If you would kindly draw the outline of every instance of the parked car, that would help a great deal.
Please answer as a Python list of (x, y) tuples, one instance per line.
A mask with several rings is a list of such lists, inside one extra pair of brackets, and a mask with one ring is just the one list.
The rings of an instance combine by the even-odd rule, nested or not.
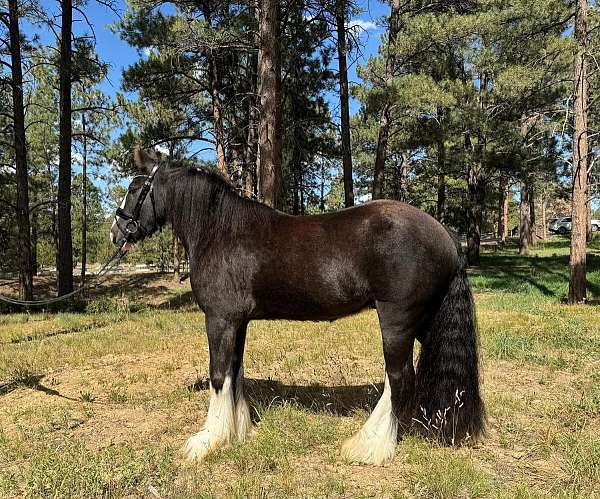
[(551, 220), (548, 226), (548, 230), (553, 233), (561, 234), (562, 235), (566, 234), (571, 231), (571, 217), (562, 217)]
[[(548, 226), (548, 231), (559, 234), (564, 235), (571, 232), (571, 224), (572, 220), (571, 217), (563, 217), (559, 218), (551, 219)], [(600, 220), (596, 219), (591, 219), (592, 232), (600, 231)]]

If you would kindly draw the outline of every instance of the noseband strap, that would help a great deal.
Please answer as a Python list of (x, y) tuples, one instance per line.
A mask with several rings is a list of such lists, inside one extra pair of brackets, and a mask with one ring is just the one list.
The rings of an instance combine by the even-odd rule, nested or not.
[[(144, 201), (149, 193), (153, 210), (154, 221), (153, 228), (155, 228), (157, 221), (155, 201), (153, 186), (153, 181), (158, 170), (163, 163), (158, 162), (153, 168), (151, 172), (147, 177), (143, 185), (132, 213), (128, 213), (120, 207), (115, 211), (115, 221), (128, 242), (134, 234), (141, 230), (143, 236), (147, 235), (149, 231), (145, 230), (139, 223), (139, 218)], [(120, 219), (128, 221), (123, 228), (120, 223)]]

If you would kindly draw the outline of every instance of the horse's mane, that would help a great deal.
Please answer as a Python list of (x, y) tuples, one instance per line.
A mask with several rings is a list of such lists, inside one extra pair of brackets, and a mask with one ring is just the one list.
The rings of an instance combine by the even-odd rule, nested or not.
[(273, 210), (262, 203), (241, 196), (237, 188), (219, 172), (208, 167), (176, 161), (171, 161), (165, 170), (167, 175), (168, 189), (168, 200), (166, 200), (166, 207), (171, 222), (176, 230), (203, 237), (218, 237), (228, 233), (235, 233), (266, 222)]

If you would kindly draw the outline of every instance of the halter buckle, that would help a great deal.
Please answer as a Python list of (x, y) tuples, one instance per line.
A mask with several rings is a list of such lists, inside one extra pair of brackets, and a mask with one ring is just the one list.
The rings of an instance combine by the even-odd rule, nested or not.
[(139, 222), (136, 220), (130, 219), (127, 223), (125, 227), (126, 232), (127, 230), (127, 235), (131, 235), (136, 233), (139, 229)]

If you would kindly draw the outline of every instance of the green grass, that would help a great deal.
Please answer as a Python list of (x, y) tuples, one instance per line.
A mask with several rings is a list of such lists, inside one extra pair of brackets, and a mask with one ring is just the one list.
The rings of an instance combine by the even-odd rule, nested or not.
[[(489, 416), (488, 436), (479, 444), (449, 449), (413, 436), (399, 443), (394, 464), (384, 468), (348, 465), (339, 460), (340, 442), (360, 428), (378, 397), (383, 370), (380, 335), (374, 310), (331, 323), (259, 322), (250, 325), (245, 363), (247, 391), (257, 427), (249, 441), (219, 450), (201, 464), (191, 466), (183, 462), (180, 449), (188, 435), (200, 428), (208, 407), (207, 370), (208, 359), (202, 314), (189, 306), (188, 290), (156, 275), (124, 295), (123, 290), (92, 301), (85, 312), (0, 315), (0, 497), (211, 497), (265, 497), (579, 498), (593, 497), (600, 489), (600, 329), (597, 305), (568, 306), (563, 302), (568, 286), (568, 242), (557, 238), (523, 258), (513, 248), (483, 253), (481, 268), (469, 270), (478, 310), (482, 355), (483, 389)], [(590, 249), (588, 278), (592, 301), (598, 299), (600, 284), (600, 249), (596, 243)], [(148, 301), (157, 292), (160, 299)]]

